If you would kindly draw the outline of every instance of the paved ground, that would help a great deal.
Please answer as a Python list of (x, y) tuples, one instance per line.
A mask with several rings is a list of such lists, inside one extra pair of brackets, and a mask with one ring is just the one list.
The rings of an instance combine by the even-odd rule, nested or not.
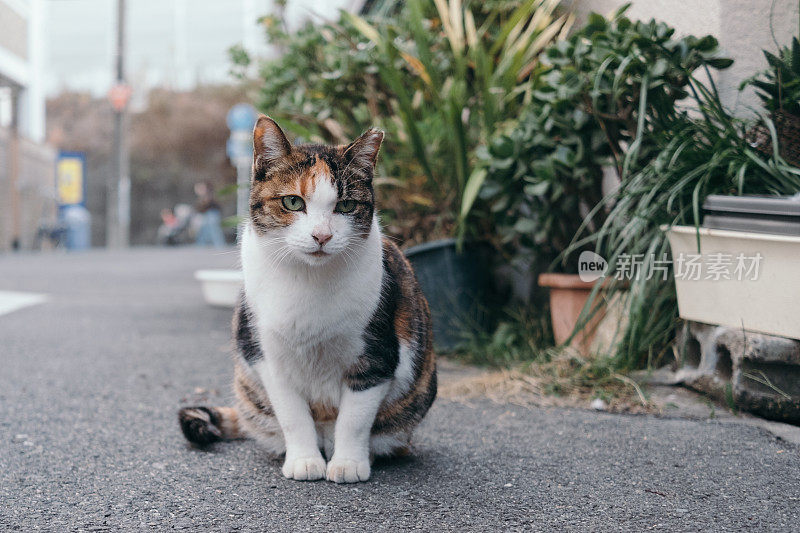
[(800, 519), (800, 448), (758, 428), (737, 424), (601, 414), (578, 410), (534, 410), (477, 402), (471, 406), (438, 401), (420, 431), (415, 457), (376, 466), (371, 482), (352, 486), (284, 481), (278, 463), (265, 457), (251, 441), (224, 443), (205, 453), (185, 445), (174, 416), (182, 400), (205, 396), (215, 403), (227, 400), (231, 369), (227, 356), (229, 312), (204, 306), (192, 270), (233, 265), (236, 255), (190, 250), (139, 250), (125, 253), (42, 256), (0, 256), (0, 290), (43, 292), (51, 297), (44, 303), (0, 316), (0, 530), (111, 530), (174, 529), (266, 531), (406, 530), (468, 531), (561, 529), (566, 530), (723, 530), (728, 529), (797, 530)]

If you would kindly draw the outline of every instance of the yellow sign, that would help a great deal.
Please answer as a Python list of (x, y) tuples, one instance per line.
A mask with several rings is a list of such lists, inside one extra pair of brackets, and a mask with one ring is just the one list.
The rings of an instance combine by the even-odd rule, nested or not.
[(57, 181), (58, 203), (61, 205), (69, 205), (80, 204), (84, 202), (84, 158), (80, 155), (62, 155), (59, 159), (57, 165)]

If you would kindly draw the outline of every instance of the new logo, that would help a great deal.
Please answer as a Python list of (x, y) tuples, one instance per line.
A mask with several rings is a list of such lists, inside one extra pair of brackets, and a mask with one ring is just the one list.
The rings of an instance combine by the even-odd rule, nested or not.
[(581, 253), (578, 260), (578, 274), (581, 281), (588, 282), (594, 281), (604, 276), (608, 269), (608, 263), (603, 257), (591, 251), (586, 250)]

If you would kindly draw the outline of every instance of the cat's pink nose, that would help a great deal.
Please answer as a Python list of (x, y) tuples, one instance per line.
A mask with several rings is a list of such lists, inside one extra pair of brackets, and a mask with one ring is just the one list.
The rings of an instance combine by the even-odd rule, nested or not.
[(319, 246), (323, 246), (325, 244), (332, 238), (332, 234), (328, 232), (316, 231), (312, 233), (312, 237)]

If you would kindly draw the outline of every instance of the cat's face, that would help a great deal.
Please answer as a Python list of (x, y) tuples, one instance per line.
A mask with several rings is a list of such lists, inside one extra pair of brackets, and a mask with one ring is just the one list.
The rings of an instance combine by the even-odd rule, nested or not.
[(375, 209), (372, 182), (375, 163), (383, 137), (383, 132), (371, 129), (347, 146), (300, 145), (292, 147), (278, 125), (270, 118), (262, 115), (255, 126), (253, 177), (250, 196), (250, 215), (252, 226), (272, 252), (280, 259), (293, 258), (310, 265), (321, 265), (340, 254), (347, 255), (349, 250), (356, 250), (370, 233)]

